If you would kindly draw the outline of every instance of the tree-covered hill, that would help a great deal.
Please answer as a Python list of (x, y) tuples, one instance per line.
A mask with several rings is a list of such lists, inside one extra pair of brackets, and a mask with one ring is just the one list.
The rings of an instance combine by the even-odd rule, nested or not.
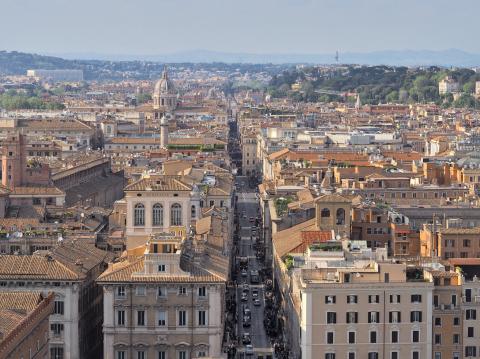
[[(480, 74), (468, 69), (462, 69), (450, 70), (438, 67), (418, 68), (380, 66), (346, 66), (328, 70), (320, 67), (310, 67), (287, 70), (278, 76), (274, 76), (270, 82), (268, 90), (275, 97), (281, 97), (288, 96), (301, 101), (323, 101), (338, 100), (338, 97), (318, 93), (317, 90), (328, 90), (344, 92), (355, 92), (359, 94), (362, 102), (370, 104), (391, 103), (433, 102), (446, 106), (457, 105), (461, 107), (472, 107), (476, 105), (472, 95), (475, 90), (475, 81), (480, 81)], [(464, 94), (454, 104), (452, 95), (440, 96), (437, 83), (448, 75), (458, 81)], [(299, 91), (291, 91), (293, 84), (297, 84)]]

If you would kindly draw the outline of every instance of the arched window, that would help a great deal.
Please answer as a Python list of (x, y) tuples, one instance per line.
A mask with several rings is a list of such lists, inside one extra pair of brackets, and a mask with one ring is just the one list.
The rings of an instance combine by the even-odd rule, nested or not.
[(196, 218), (196, 207), (197, 206), (193, 205), (191, 207), (191, 217), (192, 219)]
[(182, 208), (180, 204), (176, 203), (171, 206), (171, 225), (174, 226), (178, 226), (182, 225)]
[(342, 208), (338, 208), (336, 214), (336, 224), (339, 225), (344, 225), (345, 223), (345, 210)]
[(163, 207), (162, 205), (157, 203), (158, 204), (154, 204), (152, 210), (152, 222), (154, 226), (163, 226)]
[(326, 218), (330, 217), (330, 210), (327, 208), (323, 208), (321, 211), (321, 216), (322, 218)]
[(135, 205), (134, 210), (134, 225), (137, 226), (141, 226), (145, 225), (145, 208), (143, 204), (139, 203)]

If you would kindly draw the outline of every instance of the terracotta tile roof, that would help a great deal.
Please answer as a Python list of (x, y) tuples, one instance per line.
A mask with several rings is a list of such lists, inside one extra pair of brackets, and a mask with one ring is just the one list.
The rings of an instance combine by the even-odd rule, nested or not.
[(65, 192), (64, 192), (58, 188), (53, 186), (49, 187), (39, 186), (23, 186), (21, 187), (16, 187), (11, 190), (11, 195), (65, 195)]
[(289, 253), (296, 248), (302, 245), (303, 241), (301, 232), (306, 231), (313, 231), (317, 230), (315, 220), (314, 218), (301, 223), (287, 229), (280, 231), (274, 234), (272, 239), (276, 254), (281, 257)]
[(214, 138), (208, 137), (187, 137), (185, 138), (173, 138), (169, 139), (169, 145), (197, 145), (216, 144), (220, 144), (225, 145), (228, 143)]
[(447, 261), (451, 264), (455, 266), (456, 265), (473, 265), (477, 266), (480, 265), (480, 258), (451, 258)]
[(209, 232), (210, 232), (212, 220), (212, 218), (211, 216), (207, 216), (207, 217), (202, 218), (196, 222), (196, 234), (200, 234), (199, 235), (208, 233)]
[(0, 309), (6, 309), (15, 310), (16, 312), (25, 314), (30, 312), (34, 310), (38, 304), (42, 301), (43, 297), (40, 291), (34, 291), (30, 292), (24, 291), (12, 291), (10, 292), (0, 291)]
[(346, 203), (350, 203), (352, 202), (351, 199), (345, 197), (341, 195), (333, 193), (334, 194), (326, 194), (319, 197), (315, 199), (315, 203), (320, 202), (322, 203), (327, 202), (335, 202)]
[(181, 176), (152, 175), (150, 177), (146, 177), (141, 179), (136, 182), (129, 185), (125, 188), (125, 191), (145, 191), (149, 188), (153, 191), (191, 191), (193, 187), (183, 181)]
[(480, 234), (480, 227), (466, 228), (458, 228), (452, 227), (450, 228), (445, 228), (440, 230), (441, 233), (444, 234)]
[(114, 137), (116, 138), (107, 139), (106, 144), (156, 144), (160, 145), (160, 140), (159, 138), (151, 137), (146, 137), (148, 138), (142, 137)]
[(170, 275), (158, 275), (154, 274), (144, 275), (133, 275), (144, 271), (144, 257), (131, 261), (127, 260), (115, 264), (98, 277), (97, 282), (101, 283), (124, 282), (138, 282), (142, 283), (161, 282), (174, 282), (193, 283), (198, 282), (202, 283), (219, 282), (223, 282), (224, 280), (216, 275), (210, 273), (206, 270), (192, 265), (190, 276)]
[(88, 130), (93, 131), (91, 127), (84, 123), (80, 121), (75, 119), (55, 118), (50, 118), (46, 119), (33, 119), (35, 120), (27, 119), (19, 119), (18, 123), (18, 127), (25, 127), (29, 129), (52, 130), (69, 130), (73, 131), (84, 130)]
[(385, 157), (390, 157), (398, 161), (419, 161), (423, 156), (421, 153), (413, 151), (411, 152), (394, 152), (386, 151), (382, 153)]
[(71, 281), (80, 279), (79, 275), (58, 261), (51, 257), (36, 255), (2, 255), (0, 258), (0, 279), (7, 280), (64, 280)]

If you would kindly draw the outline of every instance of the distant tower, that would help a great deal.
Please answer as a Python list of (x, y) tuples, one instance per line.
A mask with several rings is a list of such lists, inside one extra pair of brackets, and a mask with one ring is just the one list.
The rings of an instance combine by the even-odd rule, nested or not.
[(160, 121), (160, 144), (162, 148), (167, 148), (168, 144), (168, 131), (169, 133), (168, 124), (168, 117), (167, 119), (168, 114), (162, 117)]
[(358, 111), (360, 109), (361, 105), (360, 97), (359, 94), (357, 94), (355, 108)]
[(2, 156), (2, 184), (7, 187), (12, 188), (17, 187), (22, 185), (24, 181), (23, 176), (23, 172), (26, 166), (26, 152), (25, 154), (26, 143), (24, 135), (20, 134), (16, 134), (8, 137), (2, 144), (3, 149)]
[(335, 60), (337, 64), (339, 61), (339, 53), (337, 49), (335, 56)]

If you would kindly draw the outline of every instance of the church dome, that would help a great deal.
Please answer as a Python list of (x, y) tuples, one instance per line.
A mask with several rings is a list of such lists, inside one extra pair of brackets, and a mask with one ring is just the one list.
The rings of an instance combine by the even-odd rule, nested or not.
[(173, 94), (174, 92), (174, 87), (172, 83), (168, 77), (168, 74), (166, 68), (165, 68), (162, 74), (162, 76), (156, 83), (154, 89), (154, 95), (160, 96), (162, 94)]

